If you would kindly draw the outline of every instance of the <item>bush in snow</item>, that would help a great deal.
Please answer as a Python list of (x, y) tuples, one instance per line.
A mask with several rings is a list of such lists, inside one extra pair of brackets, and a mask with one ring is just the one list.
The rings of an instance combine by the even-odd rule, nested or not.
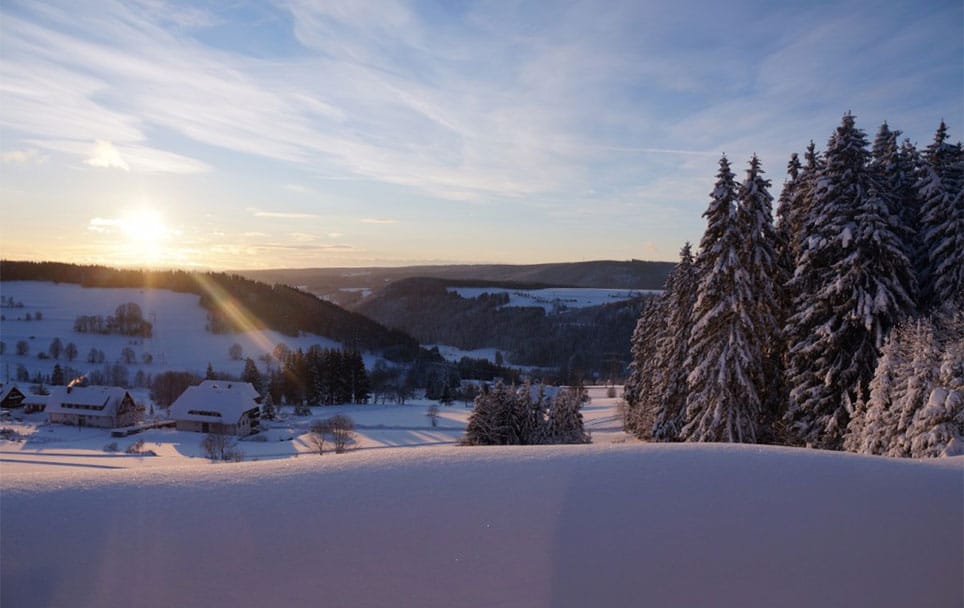
[(126, 452), (128, 454), (141, 454), (145, 443), (143, 440), (139, 440), (127, 447)]
[(238, 448), (235, 440), (227, 435), (217, 434), (209, 434), (202, 440), (201, 447), (206, 457), (215, 461), (225, 461), (240, 462), (244, 460), (244, 454), (242, 450)]

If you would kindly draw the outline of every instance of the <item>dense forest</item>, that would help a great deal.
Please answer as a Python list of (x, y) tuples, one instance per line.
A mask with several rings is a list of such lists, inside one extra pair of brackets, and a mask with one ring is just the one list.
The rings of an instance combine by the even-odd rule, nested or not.
[(2, 260), (0, 264), (0, 281), (28, 280), (78, 284), (88, 287), (104, 287), (161, 288), (184, 293), (198, 294), (210, 317), (209, 330), (216, 332), (227, 332), (258, 327), (272, 329), (291, 336), (305, 332), (327, 337), (342, 343), (348, 350), (368, 350), (380, 352), (388, 359), (401, 362), (413, 361), (420, 351), (417, 341), (402, 331), (388, 329), (360, 314), (347, 311), (312, 295), (284, 285), (268, 285), (239, 276), (220, 273), (198, 273), (175, 270), (135, 270), (50, 262), (31, 262)]
[(771, 185), (757, 156), (750, 160), (744, 181), (737, 182), (725, 155), (720, 161), (717, 181), (704, 216), (708, 224), (696, 256), (687, 244), (661, 295), (646, 307), (633, 337), (633, 370), (626, 387), (627, 429), (643, 438), (666, 441), (765, 442), (903, 456), (933, 456), (964, 452), (964, 152), (960, 143), (951, 144), (943, 121), (931, 143), (922, 151), (884, 123), (871, 146), (848, 112), (820, 154), (812, 141), (802, 162), (793, 154), (773, 220)]
[[(631, 336), (647, 297), (589, 308), (571, 310), (558, 314), (548, 314), (541, 307), (507, 307), (508, 295), (504, 293), (484, 294), (474, 298), (464, 298), (449, 289), (463, 283), (440, 279), (416, 278), (394, 283), (359, 306), (358, 311), (388, 326), (396, 327), (414, 336), (424, 344), (445, 344), (463, 349), (496, 348), (507, 353), (512, 364), (558, 368), (564, 376), (602, 375), (619, 374), (630, 359), (629, 344)], [(530, 285), (498, 283), (500, 287), (532, 288)], [(474, 286), (486, 286), (480, 282), (470, 282)]]

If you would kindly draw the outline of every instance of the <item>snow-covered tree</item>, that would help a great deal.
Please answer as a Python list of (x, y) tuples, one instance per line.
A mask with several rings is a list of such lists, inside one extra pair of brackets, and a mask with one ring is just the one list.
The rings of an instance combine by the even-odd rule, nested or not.
[[(654, 439), (664, 441), (676, 440), (685, 421), (687, 386), (686, 358), (692, 320), (692, 313), (695, 302), (698, 277), (690, 245), (687, 241), (680, 253), (680, 262), (667, 279), (663, 295), (665, 318), (659, 320), (661, 330), (656, 333), (656, 347), (652, 362), (653, 417), (651, 433)], [(656, 331), (656, 327), (651, 327), (649, 331)]]
[(756, 380), (756, 392), (760, 397), (764, 424), (767, 429), (780, 417), (785, 404), (782, 359), (784, 344), (782, 331), (788, 304), (785, 295), (784, 285), (789, 279), (787, 269), (779, 262), (777, 250), (780, 238), (773, 226), (772, 209), (772, 198), (768, 191), (771, 182), (766, 180), (758, 158), (754, 155), (751, 160), (747, 175), (739, 190), (738, 220), (743, 246), (742, 254), (753, 298), (750, 311), (752, 331), (749, 337), (752, 342), (750, 352), (757, 353), (761, 360), (752, 362), (752, 368), (759, 368), (759, 376)]
[(917, 413), (924, 407), (935, 384), (940, 367), (940, 350), (935, 335), (932, 321), (928, 318), (921, 318), (909, 325), (905, 333), (909, 358), (908, 364), (901, 370), (901, 380), (894, 406), (893, 428), (894, 438), (887, 453), (892, 456), (910, 456), (910, 428)]
[(665, 330), (665, 320), (668, 310), (665, 298), (661, 295), (649, 301), (642, 313), (634, 331), (631, 344), (632, 361), (630, 365), (630, 374), (624, 387), (624, 398), (627, 409), (624, 423), (626, 430), (643, 439), (650, 439), (659, 401), (657, 397), (657, 380), (662, 377), (662, 371), (658, 369), (655, 362), (658, 345)]
[(790, 402), (786, 419), (797, 442), (839, 450), (859, 388), (866, 390), (873, 375), (878, 353), (889, 330), (912, 309), (915, 281), (910, 264), (892, 224), (889, 205), (876, 171), (870, 166), (865, 133), (855, 127), (853, 115), (847, 114), (829, 141), (825, 156), (825, 166), (817, 170), (816, 183), (794, 276), (789, 285), (795, 302), (786, 330), (790, 340), (787, 377), (790, 388)]
[(683, 440), (700, 441), (753, 442), (757, 437), (757, 426), (761, 408), (758, 386), (762, 373), (753, 326), (754, 297), (747, 269), (744, 265), (743, 240), (736, 214), (737, 187), (726, 156), (721, 159), (716, 184), (706, 213), (707, 227), (701, 243), (698, 261), (700, 276), (685, 367), (689, 373), (687, 381), (686, 422), (680, 433)]
[(922, 298), (927, 306), (939, 306), (949, 302), (964, 304), (964, 154), (960, 143), (953, 145), (947, 143), (947, 128), (943, 120), (936, 132), (934, 142), (928, 146), (923, 156), (922, 174), (917, 186), (921, 204), (920, 217), (920, 241), (923, 247)]
[(871, 165), (878, 174), (883, 192), (888, 201), (890, 213), (890, 221), (895, 233), (902, 243), (905, 256), (911, 261), (913, 269), (918, 247), (918, 232), (920, 205), (915, 186), (917, 175), (918, 156), (915, 147), (907, 140), (902, 147), (898, 145), (899, 130), (891, 130), (885, 121), (876, 135), (871, 151)]
[(848, 425), (844, 443), (844, 449), (858, 453), (882, 455), (887, 453), (895, 440), (896, 425), (894, 400), (899, 395), (896, 386), (899, 382), (904, 363), (900, 341), (902, 325), (892, 330), (890, 338), (884, 345), (876, 367), (875, 374), (869, 385), (869, 396), (862, 407), (857, 407)]
[(558, 444), (569, 444), (590, 443), (590, 436), (585, 432), (581, 410), (582, 405), (586, 400), (585, 390), (580, 387), (574, 387), (559, 391), (550, 402), (545, 433), (547, 443)]
[(930, 391), (927, 401), (921, 409), (917, 411), (907, 433), (907, 441), (910, 457), (929, 457), (952, 456), (964, 454), (964, 351), (963, 344), (959, 342), (950, 347), (944, 354), (937, 383)]

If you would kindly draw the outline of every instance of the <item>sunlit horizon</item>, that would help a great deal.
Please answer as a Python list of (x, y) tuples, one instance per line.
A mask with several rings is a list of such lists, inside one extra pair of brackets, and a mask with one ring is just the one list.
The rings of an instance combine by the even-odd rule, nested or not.
[(758, 153), (777, 197), (790, 153), (801, 152), (812, 138), (821, 149), (845, 112), (852, 111), (860, 128), (872, 135), (884, 120), (923, 148), (943, 118), (955, 142), (964, 134), (964, 7), (960, 2), (775, 4), (731, 3), (724, 12), (705, 2), (647, 3), (550, 2), (520, 5), (393, 0), (377, 4), (281, 2), (200, 5), (175, 0), (154, 2), (38, 3), (11, 0), (0, 6), (0, 172), (0, 258), (48, 260), (116, 266), (230, 269), (395, 266), (437, 264), (524, 264), (600, 260), (675, 260), (684, 241), (698, 242), (719, 156), (725, 152), (740, 176), (750, 155)]

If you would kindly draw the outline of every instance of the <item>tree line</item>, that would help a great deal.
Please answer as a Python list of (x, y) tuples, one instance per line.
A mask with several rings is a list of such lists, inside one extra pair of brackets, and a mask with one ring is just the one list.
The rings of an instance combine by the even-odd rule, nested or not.
[[(687, 243), (661, 295), (641, 314), (632, 341), (633, 363), (626, 389), (626, 429), (643, 438), (665, 441), (765, 442), (898, 455), (930, 455), (959, 449), (964, 430), (962, 351), (958, 328), (964, 297), (964, 154), (960, 143), (949, 144), (946, 125), (942, 122), (932, 143), (921, 151), (884, 123), (871, 146), (848, 112), (821, 154), (811, 141), (802, 161), (793, 153), (773, 221), (771, 188), (757, 156), (750, 159), (745, 179), (738, 184), (724, 155), (706, 213), (707, 227), (695, 256)], [(904, 387), (894, 392), (881, 386)]]

